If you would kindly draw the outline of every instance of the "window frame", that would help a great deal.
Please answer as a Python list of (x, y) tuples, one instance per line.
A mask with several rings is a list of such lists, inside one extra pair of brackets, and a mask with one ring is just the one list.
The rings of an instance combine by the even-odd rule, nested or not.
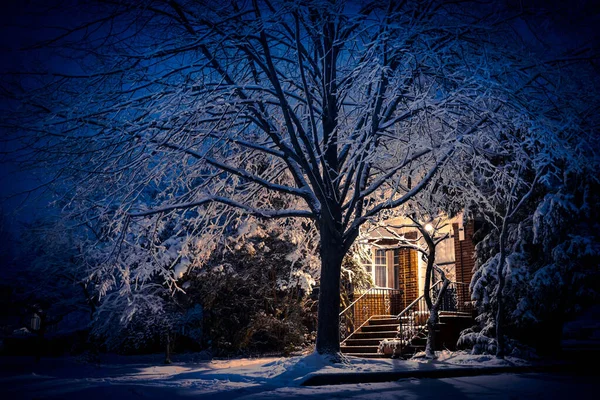
[[(372, 274), (373, 280), (376, 287), (380, 287), (384, 288), (387, 287), (387, 273), (388, 275), (387, 266), (387, 250), (383, 249), (375, 249), (373, 264), (374, 266)], [(379, 277), (383, 277), (383, 280), (377, 278)]]

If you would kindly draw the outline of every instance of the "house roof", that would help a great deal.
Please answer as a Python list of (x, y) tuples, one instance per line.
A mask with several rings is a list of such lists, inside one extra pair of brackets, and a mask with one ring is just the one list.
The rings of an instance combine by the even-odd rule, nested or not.
[[(413, 223), (409, 218), (403, 217), (398, 217), (386, 221), (378, 225), (367, 228), (369, 230), (364, 237), (364, 240), (369, 243), (377, 242), (383, 246), (389, 245), (393, 245), (393, 242), (386, 245), (386, 242), (391, 241), (397, 242), (398, 238), (403, 236), (408, 239), (414, 239), (409, 236), (414, 236), (418, 232)], [(457, 223), (462, 226), (463, 222), (463, 214), (461, 213), (452, 218), (448, 218), (444, 216), (437, 218), (439, 228), (438, 232), (443, 233), (447, 233), (453, 236), (453, 231), (452, 224)]]

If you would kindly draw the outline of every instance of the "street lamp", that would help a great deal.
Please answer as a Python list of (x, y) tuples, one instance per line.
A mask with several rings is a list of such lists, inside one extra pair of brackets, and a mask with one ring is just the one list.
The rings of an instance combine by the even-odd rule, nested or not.
[(30, 327), (32, 331), (39, 331), (39, 330), (41, 327), (41, 320), (40, 316), (36, 313), (34, 313), (30, 320)]

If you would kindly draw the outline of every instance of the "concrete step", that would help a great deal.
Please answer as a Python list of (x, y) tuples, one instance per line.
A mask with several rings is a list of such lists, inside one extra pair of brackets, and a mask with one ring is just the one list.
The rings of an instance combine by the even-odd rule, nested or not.
[(398, 325), (396, 324), (384, 324), (380, 325), (367, 325), (362, 327), (361, 330), (363, 332), (371, 332), (392, 331), (397, 331)]
[(379, 345), (372, 345), (370, 346), (341, 346), (340, 348), (342, 353), (359, 353), (364, 354), (373, 353), (377, 353)]
[(472, 318), (472, 313), (468, 312), (450, 311), (440, 311), (439, 314), (439, 316), (446, 316), (465, 317)]
[(379, 339), (381, 340), (385, 338), (395, 338), (399, 332), (395, 330), (392, 331), (385, 331), (363, 332), (357, 332), (353, 334), (351, 338), (354, 339)]
[(394, 318), (380, 318), (378, 319), (370, 319), (368, 324), (369, 326), (380, 325), (397, 325), (399, 324), (398, 319)]
[(427, 339), (425, 338), (419, 338), (421, 337), (413, 339), (412, 338), (411, 345), (418, 346), (425, 346), (427, 341)]
[(343, 353), (347, 356), (365, 358), (389, 358), (389, 356), (383, 355), (385, 354), (373, 353)]
[(381, 341), (386, 338), (373, 338), (361, 339), (357, 339), (353, 338), (349, 339), (344, 342), (344, 345), (351, 346), (365, 346), (376, 345), (378, 346)]
[[(359, 331), (354, 333), (344, 344), (341, 348), (342, 353), (351, 356), (366, 358), (388, 358), (390, 355), (378, 354), (379, 343), (384, 339), (392, 339), (397, 337), (399, 322), (396, 316), (384, 315), (379, 315), (371, 318), (367, 325), (363, 326)], [(402, 357), (410, 357), (417, 352), (424, 351), (427, 340), (427, 326), (422, 324), (426, 321), (421, 316), (405, 315), (402, 321), (411, 325), (407, 329), (418, 331), (418, 335), (413, 339), (411, 344), (402, 348)], [(439, 316), (439, 321), (435, 329), (439, 341), (442, 333), (458, 323), (460, 325), (472, 321), (472, 317), (470, 313), (451, 312), (441, 312)], [(414, 322), (419, 322), (419, 324), (414, 324)]]

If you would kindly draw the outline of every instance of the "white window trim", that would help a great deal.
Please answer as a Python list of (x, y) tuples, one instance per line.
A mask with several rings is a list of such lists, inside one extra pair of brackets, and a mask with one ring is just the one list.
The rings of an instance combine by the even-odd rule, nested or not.
[[(384, 249), (375, 249), (373, 259), (372, 278), (374, 283), (376, 287), (387, 288), (387, 283), (388, 285), (387, 278), (388, 273), (387, 256), (387, 251)], [(383, 285), (378, 285), (376, 277), (377, 275), (377, 267), (385, 267), (384, 280)], [(384, 263), (378, 263), (378, 256), (379, 251), (383, 252), (383, 257)]]

